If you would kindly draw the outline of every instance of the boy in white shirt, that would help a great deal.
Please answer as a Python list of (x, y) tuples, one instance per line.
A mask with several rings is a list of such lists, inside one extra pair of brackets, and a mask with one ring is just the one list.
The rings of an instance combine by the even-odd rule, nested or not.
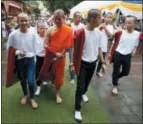
[(74, 22), (72, 24), (71, 22), (71, 27), (72, 27), (74, 31), (80, 29), (84, 27), (84, 24), (81, 23), (81, 16), (80, 12), (76, 11), (73, 16), (74, 16), (73, 20), (74, 18)]
[[(118, 84), (118, 80), (124, 76), (125, 76), (129, 75), (131, 64), (131, 59), (132, 55), (135, 55), (136, 51), (139, 41), (139, 32), (134, 30), (137, 18), (133, 16), (131, 16), (130, 15), (126, 17), (125, 22), (126, 30), (123, 30), (121, 35), (120, 36), (119, 44), (118, 45), (114, 53), (113, 60), (113, 67), (112, 82), (114, 87), (112, 91), (112, 93), (116, 95), (118, 94), (118, 90), (117, 88)], [(114, 41), (109, 52), (109, 56), (111, 56), (111, 52), (114, 44), (115, 43)], [(120, 71), (121, 69), (122, 66), (122, 71)]]
[[(37, 40), (36, 47), (36, 69), (35, 73), (36, 79), (37, 89), (35, 93), (35, 95), (39, 95), (41, 90), (41, 87), (40, 86), (42, 81), (41, 81), (37, 79), (39, 75), (39, 73), (43, 64), (44, 59), (46, 50), (45, 51), (44, 44), (44, 38), (46, 31), (46, 24), (42, 22), (40, 23), (38, 23), (37, 29), (38, 31), (37, 38), (36, 42)], [(46, 83), (48, 82), (43, 82), (44, 85), (48, 84)]]
[(72, 55), (73, 58), (71, 58), (71, 70), (76, 72), (77, 76), (77, 84), (75, 96), (75, 113), (74, 117), (76, 121), (81, 122), (82, 120), (81, 111), (80, 113), (81, 105), (82, 98), (84, 102), (88, 102), (89, 99), (88, 98), (86, 94), (87, 91), (92, 77), (94, 73), (95, 67), (96, 69), (96, 63), (99, 55), (102, 63), (103, 70), (105, 70), (105, 63), (101, 50), (101, 38), (99, 30), (95, 29), (95, 27), (98, 27), (100, 23), (101, 17), (101, 13), (99, 10), (95, 9), (91, 9), (88, 13), (88, 18), (87, 16), (88, 21), (87, 25), (82, 29), (77, 30), (76, 33), (73, 50)]
[[(99, 29), (101, 33), (102, 40), (101, 41), (101, 47), (102, 45), (101, 50), (103, 54), (104, 59), (105, 59), (108, 48), (108, 39), (112, 38), (112, 36), (114, 32), (114, 30), (113, 25), (110, 24), (112, 20), (113, 16), (112, 13), (108, 12), (105, 16), (104, 20), (99, 27)], [(101, 66), (102, 64), (100, 60), (99, 59), (99, 63), (98, 64), (96, 73), (97, 75), (98, 76), (102, 78), (103, 78), (103, 74), (101, 72)]]
[(20, 27), (19, 29), (14, 31), (9, 35), (7, 47), (8, 47), (8, 49), (12, 48), (16, 49), (15, 55), (17, 56), (16, 62), (17, 64), (17, 70), (20, 80), (21, 85), (24, 95), (24, 96), (21, 100), (21, 104), (23, 105), (27, 103), (28, 98), (27, 83), (28, 81), (29, 86), (30, 100), (32, 108), (36, 109), (37, 107), (38, 109), (38, 105), (34, 99), (34, 94), (35, 86), (34, 82), (35, 68), (35, 62), (34, 60), (35, 52), (36, 34), (32, 33), (28, 28), (29, 23), (29, 19), (28, 15), (24, 13), (20, 13), (18, 16), (19, 25)]
[[(83, 24), (79, 21), (81, 21), (81, 16), (80, 12), (76, 11), (73, 16), (74, 17), (74, 21), (75, 22), (71, 23), (71, 28), (72, 26), (73, 31), (75, 31), (79, 29), (84, 28), (84, 24)], [(74, 84), (75, 82), (75, 73), (70, 70), (70, 81), (71, 79), (70, 83)], [(69, 56), (71, 59), (72, 48), (69, 48), (68, 52), (69, 50)]]
[(2, 39), (5, 39), (7, 37), (6, 30), (5, 19), (3, 18), (1, 23), (2, 29)]

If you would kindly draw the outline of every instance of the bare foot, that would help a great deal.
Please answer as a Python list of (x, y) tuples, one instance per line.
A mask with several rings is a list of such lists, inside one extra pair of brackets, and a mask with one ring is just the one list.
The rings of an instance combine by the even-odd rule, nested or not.
[(30, 99), (31, 105), (33, 109), (34, 107), (34, 109), (38, 108), (38, 105), (34, 99)]
[(57, 104), (63, 103), (62, 102), (62, 98), (58, 95), (57, 94), (56, 99)]
[(56, 87), (55, 86), (52, 82), (51, 85), (52, 87)]
[(29, 97), (25, 96), (21, 99), (20, 103), (23, 105), (25, 105), (27, 102), (27, 98)]
[(97, 73), (97, 75), (98, 77), (103, 79), (104, 77), (102, 73)]

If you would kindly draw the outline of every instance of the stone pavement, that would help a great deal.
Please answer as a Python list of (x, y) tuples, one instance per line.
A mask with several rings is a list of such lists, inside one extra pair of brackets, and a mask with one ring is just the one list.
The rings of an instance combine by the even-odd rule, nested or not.
[(99, 98), (100, 102), (103, 106), (110, 119), (112, 123), (142, 123), (142, 59), (140, 55), (138, 55), (132, 58), (132, 65), (130, 73), (130, 75), (119, 80), (120, 86), (119, 84), (119, 89), (120, 91), (118, 96), (111, 95), (113, 94), (111, 93), (112, 87), (112, 82), (111, 78), (112, 74), (112, 65), (108, 65), (108, 69), (106, 79), (99, 79), (94, 73), (94, 76), (92, 80), (92, 88), (94, 89), (95, 93)]
[[(94, 75), (92, 81), (91, 85), (96, 94), (99, 98), (100, 104), (102, 104), (102, 105), (110, 119), (112, 123), (142, 123), (142, 60), (141, 55), (136, 55), (138, 56), (133, 57), (132, 62), (131, 72), (129, 76), (122, 78), (124, 79), (119, 80), (120, 84), (119, 88), (120, 90), (120, 92), (118, 96), (114, 96), (111, 94), (112, 86), (111, 80), (112, 70), (112, 65), (108, 65), (108, 72), (105, 80), (101, 79), (100, 79)], [(7, 55), (7, 53), (5, 49), (4, 48), (1, 52), (2, 56), (1, 64), (2, 70), (1, 68), (2, 78), (2, 84), (4, 84), (5, 80), (6, 73)]]

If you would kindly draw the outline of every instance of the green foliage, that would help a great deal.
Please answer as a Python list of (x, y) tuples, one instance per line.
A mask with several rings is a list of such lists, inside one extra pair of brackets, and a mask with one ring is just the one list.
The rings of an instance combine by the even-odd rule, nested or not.
[(84, 0), (41, 0), (46, 8), (51, 12), (52, 12), (56, 9), (60, 8), (66, 11), (71, 9), (73, 7), (79, 3), (83, 1)]
[(33, 12), (35, 15), (39, 15), (40, 13), (40, 9), (36, 8), (35, 9), (34, 7)]

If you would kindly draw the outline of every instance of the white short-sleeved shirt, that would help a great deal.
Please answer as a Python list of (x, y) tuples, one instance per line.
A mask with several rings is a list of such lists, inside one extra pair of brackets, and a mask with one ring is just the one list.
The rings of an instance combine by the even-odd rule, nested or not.
[(138, 46), (139, 40), (139, 35), (140, 33), (139, 32), (134, 30), (132, 33), (129, 33), (125, 30), (123, 30), (122, 33), (119, 44), (116, 50), (118, 52), (124, 55), (131, 54), (134, 48), (134, 47)]
[(45, 24), (47, 29), (49, 28), (49, 26), (46, 22)]
[(2, 37), (5, 38), (6, 36), (6, 29), (5, 22), (3, 21), (1, 22), (2, 26), (1, 24), (2, 28)]
[(37, 34), (37, 28), (35, 27), (30, 26), (29, 28), (30, 32), (31, 30), (32, 32)]
[(26, 55), (24, 57), (18, 56), (18, 60), (19, 59), (26, 57), (31, 57), (35, 56), (36, 50), (35, 51), (35, 46), (37, 38), (36, 34), (28, 30), (28, 32), (24, 33), (20, 32), (20, 29), (16, 29), (18, 30), (13, 31), (9, 36), (7, 44), (7, 48), (12, 47), (13, 47), (18, 50), (22, 50), (26, 52)]
[(36, 47), (36, 55), (41, 56), (39, 57), (44, 57), (45, 55), (45, 51), (46, 53), (44, 46), (44, 37), (40, 37), (37, 33)]
[(94, 62), (96, 59), (97, 61), (98, 55), (99, 48), (101, 48), (101, 37), (100, 33), (98, 29), (96, 29), (92, 31), (90, 31), (85, 28), (84, 27), (85, 33), (85, 42), (83, 48), (82, 56), (82, 60), (88, 62)]
[(84, 28), (84, 24), (80, 23), (77, 25), (76, 25), (73, 23), (71, 23), (71, 26), (74, 31), (78, 30), (79, 29)]
[[(105, 31), (106, 30), (102, 30), (100, 31), (102, 36), (101, 45), (101, 51), (103, 52), (107, 52), (108, 44), (108, 39), (109, 39)], [(114, 30), (113, 26), (111, 25), (109, 25), (106, 27), (108, 31), (112, 34), (113, 34)]]

